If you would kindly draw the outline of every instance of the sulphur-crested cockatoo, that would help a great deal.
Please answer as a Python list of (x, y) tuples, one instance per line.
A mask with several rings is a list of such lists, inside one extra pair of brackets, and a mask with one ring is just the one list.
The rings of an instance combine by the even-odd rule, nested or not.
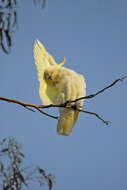
[[(40, 83), (39, 94), (42, 102), (47, 105), (50, 104), (61, 104), (66, 102), (67, 101), (74, 100), (78, 98), (82, 97), (86, 95), (86, 83), (84, 78), (83, 75), (79, 74), (74, 71), (63, 66), (66, 60), (64, 57), (64, 60), (59, 64), (57, 64), (54, 59), (47, 51), (40, 41), (36, 40), (34, 46), (34, 56), (35, 62), (37, 69), (38, 75), (38, 79)], [(80, 112), (73, 109), (61, 108), (59, 108), (59, 113), (60, 113), (57, 126), (57, 130), (58, 134), (67, 136), (71, 134), (72, 130), (73, 127), (77, 120), (79, 116)], [(83, 100), (79, 100), (79, 101), (72, 103), (68, 104), (71, 106), (72, 105), (76, 108), (81, 109), (83, 106)]]

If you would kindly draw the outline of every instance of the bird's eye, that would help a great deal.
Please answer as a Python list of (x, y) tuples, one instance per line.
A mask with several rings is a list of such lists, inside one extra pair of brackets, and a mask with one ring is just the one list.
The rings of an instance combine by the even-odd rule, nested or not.
[(51, 80), (51, 75), (50, 77), (49, 73), (45, 72), (44, 74), (44, 78), (47, 80)]

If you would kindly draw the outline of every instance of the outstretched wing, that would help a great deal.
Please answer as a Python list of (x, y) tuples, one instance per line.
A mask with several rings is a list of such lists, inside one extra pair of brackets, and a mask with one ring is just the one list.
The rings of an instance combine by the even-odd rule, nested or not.
[(39, 40), (36, 40), (34, 44), (34, 50), (33, 48), (34, 55), (35, 63), (37, 67), (38, 75), (38, 77), (39, 81), (41, 77), (42, 79), (42, 74), (47, 67), (52, 65), (56, 65), (56, 63), (52, 56), (50, 55), (43, 45)]
[(57, 65), (54, 59), (53, 58), (47, 51), (43, 45), (39, 40), (36, 40), (34, 46), (33, 52), (34, 52), (35, 65), (36, 65), (38, 75), (38, 79), (40, 83), (39, 94), (41, 99), (44, 104), (50, 104), (51, 102), (51, 101), (47, 95), (46, 91), (47, 87), (47, 85), (44, 79), (44, 73), (45, 69), (48, 69), (46, 68), (53, 65)]

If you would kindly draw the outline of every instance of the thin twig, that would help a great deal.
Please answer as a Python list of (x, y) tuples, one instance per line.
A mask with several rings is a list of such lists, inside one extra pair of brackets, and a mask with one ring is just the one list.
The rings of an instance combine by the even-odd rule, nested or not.
[(111, 121), (107, 121), (103, 119), (100, 115), (95, 112), (88, 111), (84, 110), (78, 110), (81, 112), (93, 115), (95, 116), (100, 120), (107, 125), (110, 125), (108, 124), (112, 122)]
[(52, 118), (57, 119), (58, 119), (58, 116), (54, 116), (43, 111), (38, 108), (36, 108), (36, 110), (45, 115)]
[(35, 110), (26, 106), (23, 106), (24, 108), (30, 111), (35, 112)]
[(87, 96), (75, 99), (75, 100), (65, 102), (65, 105), (69, 104), (67, 103), (72, 103), (77, 101), (80, 100), (85, 99), (89, 99), (93, 98), (98, 95), (105, 91), (113, 86), (117, 83), (119, 82), (123, 82), (125, 78), (126, 80), (127, 76), (127, 75), (121, 78), (117, 79), (109, 85), (106, 87), (100, 90), (93, 94), (91, 94)]

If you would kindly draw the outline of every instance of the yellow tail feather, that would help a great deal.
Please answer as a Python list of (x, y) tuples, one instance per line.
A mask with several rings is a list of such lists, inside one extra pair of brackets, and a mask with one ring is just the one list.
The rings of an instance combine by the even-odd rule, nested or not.
[(72, 130), (79, 116), (80, 112), (72, 110), (69, 110), (65, 108), (62, 108), (59, 120), (58, 119), (57, 130), (58, 134), (62, 135), (67, 136), (71, 135)]

